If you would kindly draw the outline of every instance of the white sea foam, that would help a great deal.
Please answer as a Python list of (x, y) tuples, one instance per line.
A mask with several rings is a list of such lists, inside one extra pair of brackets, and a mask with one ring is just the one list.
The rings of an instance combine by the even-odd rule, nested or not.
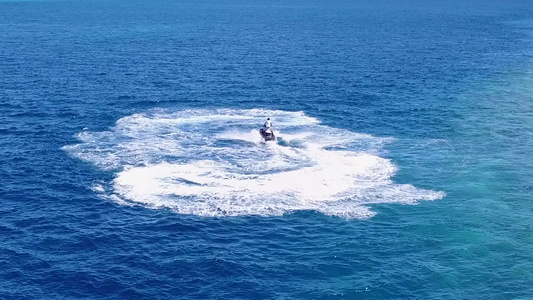
[[(347, 217), (365, 218), (373, 215), (367, 205), (381, 203), (394, 203), (415, 204), (420, 200), (434, 200), (445, 196), (442, 192), (420, 189), (408, 184), (396, 184), (391, 179), (397, 168), (391, 161), (376, 155), (385, 139), (321, 125), (319, 121), (300, 112), (265, 110), (223, 110), (188, 110), (173, 112), (162, 110), (153, 110), (143, 114), (136, 114), (120, 119), (110, 131), (96, 132), (85, 130), (77, 136), (82, 143), (63, 147), (70, 153), (102, 168), (116, 172), (116, 178), (110, 183), (111, 191), (104, 189), (102, 183), (94, 187), (95, 192), (101, 193), (121, 204), (140, 204), (152, 208), (169, 208), (179, 213), (205, 216), (278, 215), (297, 210), (315, 210), (328, 215)], [(267, 117), (272, 117), (280, 143), (262, 143), (255, 128)]]

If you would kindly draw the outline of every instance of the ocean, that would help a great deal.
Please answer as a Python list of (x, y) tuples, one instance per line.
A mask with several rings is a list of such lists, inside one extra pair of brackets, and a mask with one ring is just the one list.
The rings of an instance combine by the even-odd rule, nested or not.
[[(376, 1), (261, 0), (137, 1), (114, 0), (0, 0), (0, 299), (533, 299), (533, 142), (533, 1), (434, 0)], [(271, 117), (277, 142), (262, 142), (258, 130), (266, 119)]]

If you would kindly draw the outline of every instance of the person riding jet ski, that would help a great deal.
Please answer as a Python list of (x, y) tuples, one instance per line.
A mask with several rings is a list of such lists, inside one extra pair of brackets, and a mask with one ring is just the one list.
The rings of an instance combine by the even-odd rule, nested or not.
[(267, 119), (263, 126), (265, 129), (270, 129), (272, 125), (270, 118), (267, 118)]
[(272, 127), (272, 124), (270, 118), (267, 118), (266, 122), (264, 123), (262, 128), (260, 129), (260, 133), (264, 140), (266, 141), (270, 141), (275, 140), (275, 137), (271, 127)]

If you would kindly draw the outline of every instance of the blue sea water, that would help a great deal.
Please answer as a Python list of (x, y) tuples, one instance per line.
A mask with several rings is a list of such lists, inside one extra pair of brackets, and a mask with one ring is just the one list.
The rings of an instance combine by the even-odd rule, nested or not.
[[(152, 1), (24, 1), (0, 0), (0, 299), (529, 299), (533, 298), (533, 112), (533, 4), (529, 1), (326, 1), (304, 0)], [(262, 144), (256, 131), (267, 116), (272, 118), (280, 142)]]

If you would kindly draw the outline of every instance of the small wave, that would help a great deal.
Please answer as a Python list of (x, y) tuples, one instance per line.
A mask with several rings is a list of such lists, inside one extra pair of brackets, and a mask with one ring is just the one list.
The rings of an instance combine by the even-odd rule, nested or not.
[[(394, 203), (415, 204), (420, 200), (434, 200), (444, 197), (444, 192), (420, 189), (408, 184), (396, 184), (391, 179), (397, 169), (391, 161), (375, 155), (387, 139), (352, 132), (323, 125), (316, 119), (299, 112), (272, 110), (222, 110), (188, 110), (178, 111), (154, 110), (141, 114), (136, 114), (120, 119), (111, 130), (102, 132), (84, 131), (77, 135), (81, 143), (63, 147), (71, 154), (105, 169), (117, 172), (110, 191), (104, 190), (101, 185), (93, 187), (95, 192), (102, 193), (120, 204), (138, 204), (153, 208), (170, 208), (178, 213), (205, 216), (279, 215), (297, 210), (315, 210), (328, 215), (352, 218), (367, 218), (374, 215), (367, 205), (381, 203)], [(267, 117), (272, 117), (280, 143), (262, 143), (255, 128)]]

